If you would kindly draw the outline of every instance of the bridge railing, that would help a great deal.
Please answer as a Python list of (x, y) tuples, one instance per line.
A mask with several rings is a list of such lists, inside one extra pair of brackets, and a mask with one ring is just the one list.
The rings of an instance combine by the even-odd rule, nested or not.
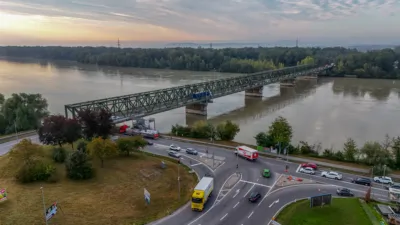
[(115, 115), (126, 116), (136, 115), (139, 117), (155, 114), (184, 106), (189, 104), (206, 101), (209, 97), (199, 98), (193, 98), (193, 94), (205, 92), (211, 92), (213, 98), (216, 98), (243, 91), (252, 88), (266, 85), (299, 76), (303, 76), (312, 73), (317, 73), (324, 70), (329, 69), (329, 66), (319, 67), (312, 65), (303, 65), (301, 66), (289, 67), (276, 70), (265, 71), (256, 73), (233, 77), (174, 87), (154, 91), (150, 91), (91, 101), (67, 105), (65, 107), (65, 113), (68, 118), (68, 113), (72, 113), (72, 117), (76, 117), (78, 111), (85, 109), (92, 109), (105, 108)]

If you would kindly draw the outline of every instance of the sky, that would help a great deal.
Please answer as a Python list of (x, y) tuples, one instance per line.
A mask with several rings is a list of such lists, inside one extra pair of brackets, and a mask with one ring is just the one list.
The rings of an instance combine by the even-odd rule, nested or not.
[(398, 44), (400, 33), (400, 0), (0, 0), (0, 45), (115, 45), (120, 38), (121, 44), (130, 43), (209, 42), (274, 42), (284, 40), (294, 40), (298, 38), (300, 42), (335, 42), (339, 44)]

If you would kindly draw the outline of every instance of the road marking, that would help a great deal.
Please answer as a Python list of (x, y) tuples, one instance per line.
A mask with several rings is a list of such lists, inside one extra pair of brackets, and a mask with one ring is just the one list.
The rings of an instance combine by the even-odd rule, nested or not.
[(249, 218), (253, 215), (254, 211), (252, 211), (248, 217)]
[(276, 179), (272, 186), (271, 187), (271, 188), (266, 194), (263, 199), (262, 199), (258, 205), (259, 207), (264, 200), (270, 193), (273, 188), (276, 184), (281, 178), (283, 174), (282, 174), (277, 178), (279, 179)]
[(213, 174), (214, 172), (214, 170), (206, 164), (203, 163), (198, 160), (188, 156), (184, 155), (182, 155), (182, 157), (186, 157), (197, 162), (202, 164), (208, 168)]
[(202, 165), (204, 163), (196, 163), (198, 164), (189, 165), (193, 167), (194, 166)]
[(235, 207), (240, 203), (238, 202), (233, 206), (233, 208), (237, 208)]
[(232, 197), (234, 198), (239, 194), (240, 190), (241, 189), (237, 189), (236, 192), (236, 194)]
[(279, 199), (275, 201), (268, 207), (271, 208), (274, 204), (279, 203)]
[(227, 213), (219, 220), (221, 221), (229, 214)]
[(217, 169), (225, 164), (225, 162), (221, 162), (223, 163), (221, 164), (214, 169), (215, 172)]
[[(223, 189), (225, 185), (230, 178), (235, 175), (236, 175), (238, 174), (234, 173), (232, 174), (226, 179), (221, 188), (218, 194), (216, 199), (218, 199), (221, 193), (224, 189)], [(229, 191), (233, 189), (233, 186), (228, 192), (229, 194)], [(216, 201), (215, 201), (213, 205), (217, 204), (216, 203)], [(239, 183), (238, 181), (235, 185), (238, 183)], [(242, 178), (240, 176), (240, 179), (239, 180)], [(225, 193), (224, 197), (226, 195)], [(243, 175), (239, 175), (241, 176)]]
[(259, 177), (256, 181), (257, 183), (259, 181)]
[(240, 182), (249, 183), (250, 184), (257, 185), (269, 188), (271, 188), (271, 186), (269, 186), (262, 184), (248, 181), (244, 180), (240, 180)]
[(254, 183), (253, 185), (247, 192), (243, 197), (246, 197), (251, 190), (255, 185)]
[(301, 167), (301, 163), (296, 170), (296, 174), (297, 172), (298, 174)]

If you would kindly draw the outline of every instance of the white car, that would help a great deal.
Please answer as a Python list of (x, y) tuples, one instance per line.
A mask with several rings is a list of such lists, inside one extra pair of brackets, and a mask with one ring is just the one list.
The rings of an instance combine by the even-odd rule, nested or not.
[(321, 173), (321, 176), (325, 178), (329, 178), (339, 180), (343, 179), (342, 178), (342, 174), (340, 174), (336, 172), (332, 171), (328, 172), (325, 171)]
[(373, 178), (374, 182), (386, 184), (393, 184), (393, 182), (391, 178), (390, 177), (382, 176), (378, 176)]
[(305, 168), (301, 168), (299, 171), (299, 172), (313, 175), (315, 174), (315, 170), (313, 168), (307, 167), (303, 167)]
[(179, 151), (182, 149), (178, 146), (176, 146), (172, 144), (173, 145), (170, 145), (169, 149), (173, 151)]

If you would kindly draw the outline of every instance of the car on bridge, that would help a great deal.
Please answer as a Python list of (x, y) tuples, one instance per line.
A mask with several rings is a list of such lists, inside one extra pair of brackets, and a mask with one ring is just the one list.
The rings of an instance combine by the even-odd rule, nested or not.
[(180, 158), (181, 156), (182, 155), (174, 151), (170, 151), (169, 150), (168, 155), (175, 158)]
[(260, 198), (261, 199), (262, 196), (261, 195), (259, 192), (253, 191), (255, 192), (252, 192), (249, 198), (249, 201), (255, 203), (253, 202), (257, 202)]
[(195, 149), (191, 148), (187, 148), (186, 151), (187, 154), (196, 155), (198, 155), (198, 153)]
[(346, 188), (338, 188), (336, 192), (337, 192), (337, 195), (341, 196), (345, 196), (354, 197), (354, 193), (352, 193), (352, 191)]
[(385, 184), (391, 184), (389, 185), (393, 184), (393, 182), (391, 178), (386, 176), (377, 176), (373, 178), (374, 182)]
[(372, 183), (370, 179), (366, 178), (359, 177), (359, 178), (354, 179), (353, 178), (351, 182), (357, 184), (369, 186), (371, 186), (371, 182)]
[(307, 167), (311, 168), (315, 170), (319, 169), (318, 168), (317, 164), (313, 163), (303, 163), (302, 162), (301, 167), (306, 168)]
[(182, 149), (180, 147), (175, 145), (171, 144), (169, 148), (170, 150), (175, 151), (179, 151)]
[(308, 174), (313, 175), (315, 175), (315, 170), (313, 168), (309, 167), (303, 167), (305, 168), (301, 168), (299, 171), (299, 172)]
[(342, 178), (342, 174), (332, 171), (329, 172), (325, 171), (321, 173), (321, 176), (325, 178), (329, 178), (339, 180), (343, 179)]

